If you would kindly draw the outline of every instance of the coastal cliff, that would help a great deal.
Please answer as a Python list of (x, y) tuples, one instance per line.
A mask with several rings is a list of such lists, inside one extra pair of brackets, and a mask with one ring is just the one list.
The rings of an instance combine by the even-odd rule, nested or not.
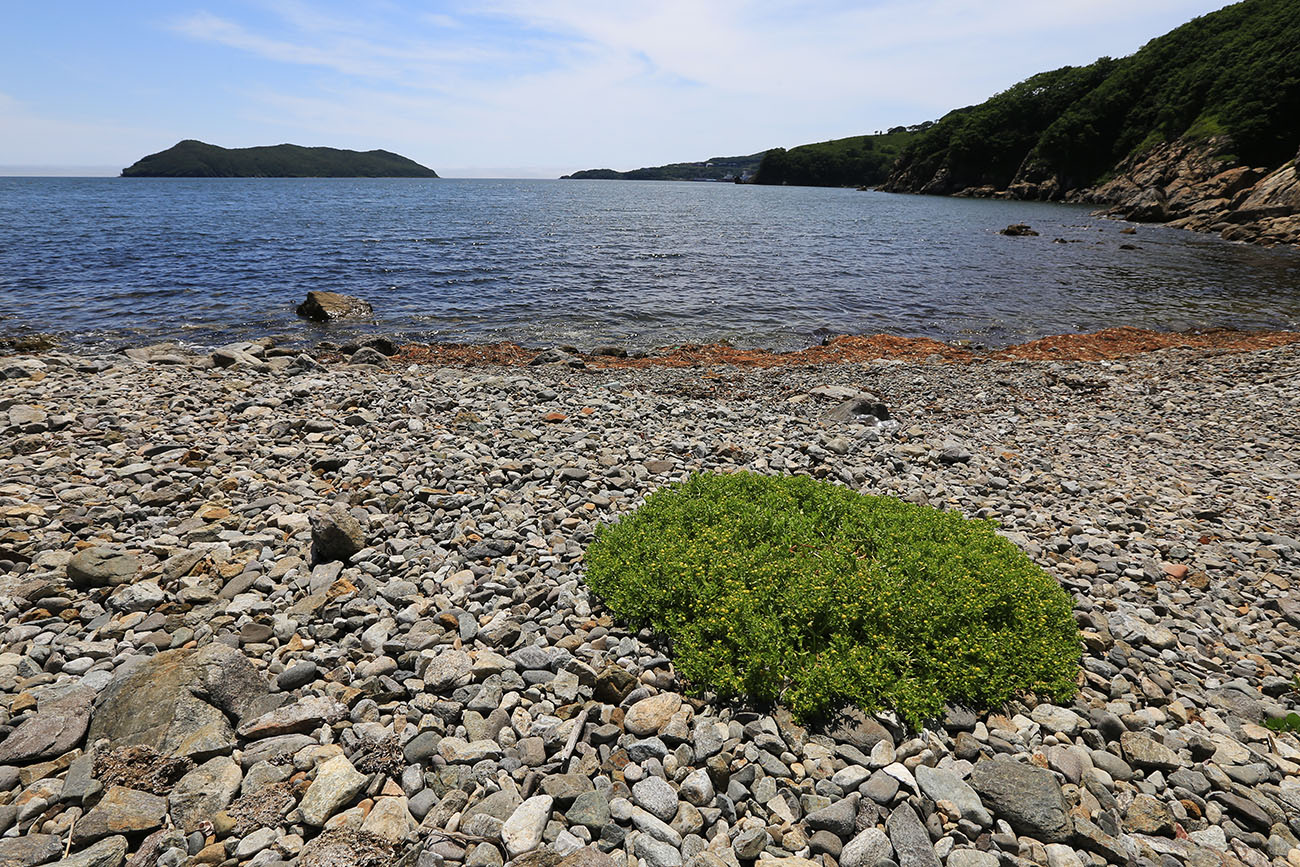
[(904, 149), (881, 189), (892, 192), (1096, 203), (1108, 206), (1108, 213), (1144, 222), (1169, 222), (1188, 229), (1217, 232), (1231, 239), (1266, 243), (1295, 242), (1300, 221), (1300, 193), (1296, 177), (1296, 150), (1300, 135), (1300, 6), (1288, 0), (1245, 0), (1192, 21), (1146, 44), (1135, 54), (1120, 59), (1102, 58), (1086, 67), (1066, 67), (1029, 78), (977, 105), (955, 110), (924, 131)]
[(1229, 240), (1269, 244), (1300, 243), (1300, 180), (1296, 158), (1275, 169), (1237, 164), (1228, 155), (1233, 147), (1230, 139), (1222, 136), (1203, 143), (1175, 142), (1159, 146), (1139, 156), (1125, 161), (1111, 180), (1071, 197), (1075, 201), (1107, 205), (1106, 214), (1138, 222), (1166, 223), (1176, 227), (1219, 234)]

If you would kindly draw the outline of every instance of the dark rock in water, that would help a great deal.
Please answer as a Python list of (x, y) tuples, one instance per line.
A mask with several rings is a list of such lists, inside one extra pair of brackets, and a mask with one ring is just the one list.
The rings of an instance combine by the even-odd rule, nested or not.
[(311, 516), (312, 549), (314, 561), (318, 563), (340, 560), (345, 562), (365, 546), (364, 533), (358, 521), (342, 506), (334, 505)]
[(238, 719), (253, 710), (270, 689), (267, 683), (242, 653), (222, 643), (213, 643), (196, 650), (167, 651), (137, 664), (124, 665), (101, 694), (92, 712), (89, 734), (91, 744), (105, 737), (115, 746), (145, 745), (164, 754), (200, 760), (231, 752), (237, 740), (229, 717)]
[(322, 291), (311, 291), (296, 310), (298, 316), (317, 321), (330, 321), (340, 319), (366, 317), (373, 315), (373, 310), (370, 304), (362, 299), (338, 293)]
[(629, 355), (623, 347), (615, 345), (601, 345), (592, 350), (592, 355), (596, 356), (625, 358)]
[(30, 334), (28, 335), (18, 335), (0, 338), (0, 354), (13, 353), (36, 353), (49, 351), (57, 345), (58, 339), (54, 335), (40, 334)]
[(971, 773), (969, 782), (979, 795), (985, 807), (990, 809), (996, 817), (1005, 819), (1018, 832), (1046, 842), (1062, 842), (1069, 838), (1072, 828), (1059, 782), (1050, 771), (1009, 759), (996, 759), (979, 761)]
[(20, 724), (0, 745), (0, 764), (25, 763), (36, 760), (54, 758), (68, 752), (80, 742), (89, 724), (91, 706), (96, 693), (88, 687), (76, 686), (46, 698), (38, 700), (37, 713)]
[(1000, 231), (1000, 234), (1007, 236), (1038, 236), (1040, 233), (1026, 224), (1020, 223), (1016, 224), (1012, 224)]

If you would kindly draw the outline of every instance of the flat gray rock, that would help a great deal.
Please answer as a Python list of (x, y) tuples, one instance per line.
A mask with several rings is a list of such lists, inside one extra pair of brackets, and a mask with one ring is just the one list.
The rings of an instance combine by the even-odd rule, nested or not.
[(978, 761), (971, 773), (970, 782), (985, 807), (991, 810), (995, 817), (1003, 818), (1018, 832), (1046, 842), (1064, 842), (1069, 838), (1072, 828), (1058, 780), (1050, 771), (1008, 759), (993, 759)]

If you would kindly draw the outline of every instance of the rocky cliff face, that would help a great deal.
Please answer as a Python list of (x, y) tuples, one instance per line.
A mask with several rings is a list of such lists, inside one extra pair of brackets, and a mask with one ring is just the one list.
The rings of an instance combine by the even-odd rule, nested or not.
[(1121, 163), (1113, 180), (1070, 196), (1070, 200), (1107, 205), (1109, 215), (1140, 222), (1156, 222), (1197, 231), (1220, 233), (1225, 239), (1267, 244), (1300, 243), (1300, 181), (1296, 159), (1275, 170), (1239, 165), (1229, 155), (1233, 144), (1224, 136), (1199, 143), (1175, 142), (1163, 144)]

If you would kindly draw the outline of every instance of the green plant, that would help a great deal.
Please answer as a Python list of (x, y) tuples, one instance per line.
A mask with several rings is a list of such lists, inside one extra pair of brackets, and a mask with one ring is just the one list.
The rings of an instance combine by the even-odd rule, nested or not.
[(671, 639), (677, 670), (689, 681), (726, 695), (782, 702), (803, 720), (819, 716), (850, 702), (868, 711), (892, 707), (914, 726), (937, 716), (947, 701), (990, 706), (1026, 690), (1064, 700), (1075, 693), (1081, 645), (1068, 594), (1011, 542), (996, 534), (992, 524), (882, 496), (869, 496), (808, 478), (740, 474), (701, 474), (652, 494), (643, 506), (617, 523), (600, 527), (586, 555), (587, 582), (612, 610), (637, 625), (649, 625)]
[(1272, 718), (1265, 720), (1264, 724), (1269, 730), (1280, 733), (1300, 733), (1300, 714), (1295, 712), (1291, 712), (1282, 717)]

